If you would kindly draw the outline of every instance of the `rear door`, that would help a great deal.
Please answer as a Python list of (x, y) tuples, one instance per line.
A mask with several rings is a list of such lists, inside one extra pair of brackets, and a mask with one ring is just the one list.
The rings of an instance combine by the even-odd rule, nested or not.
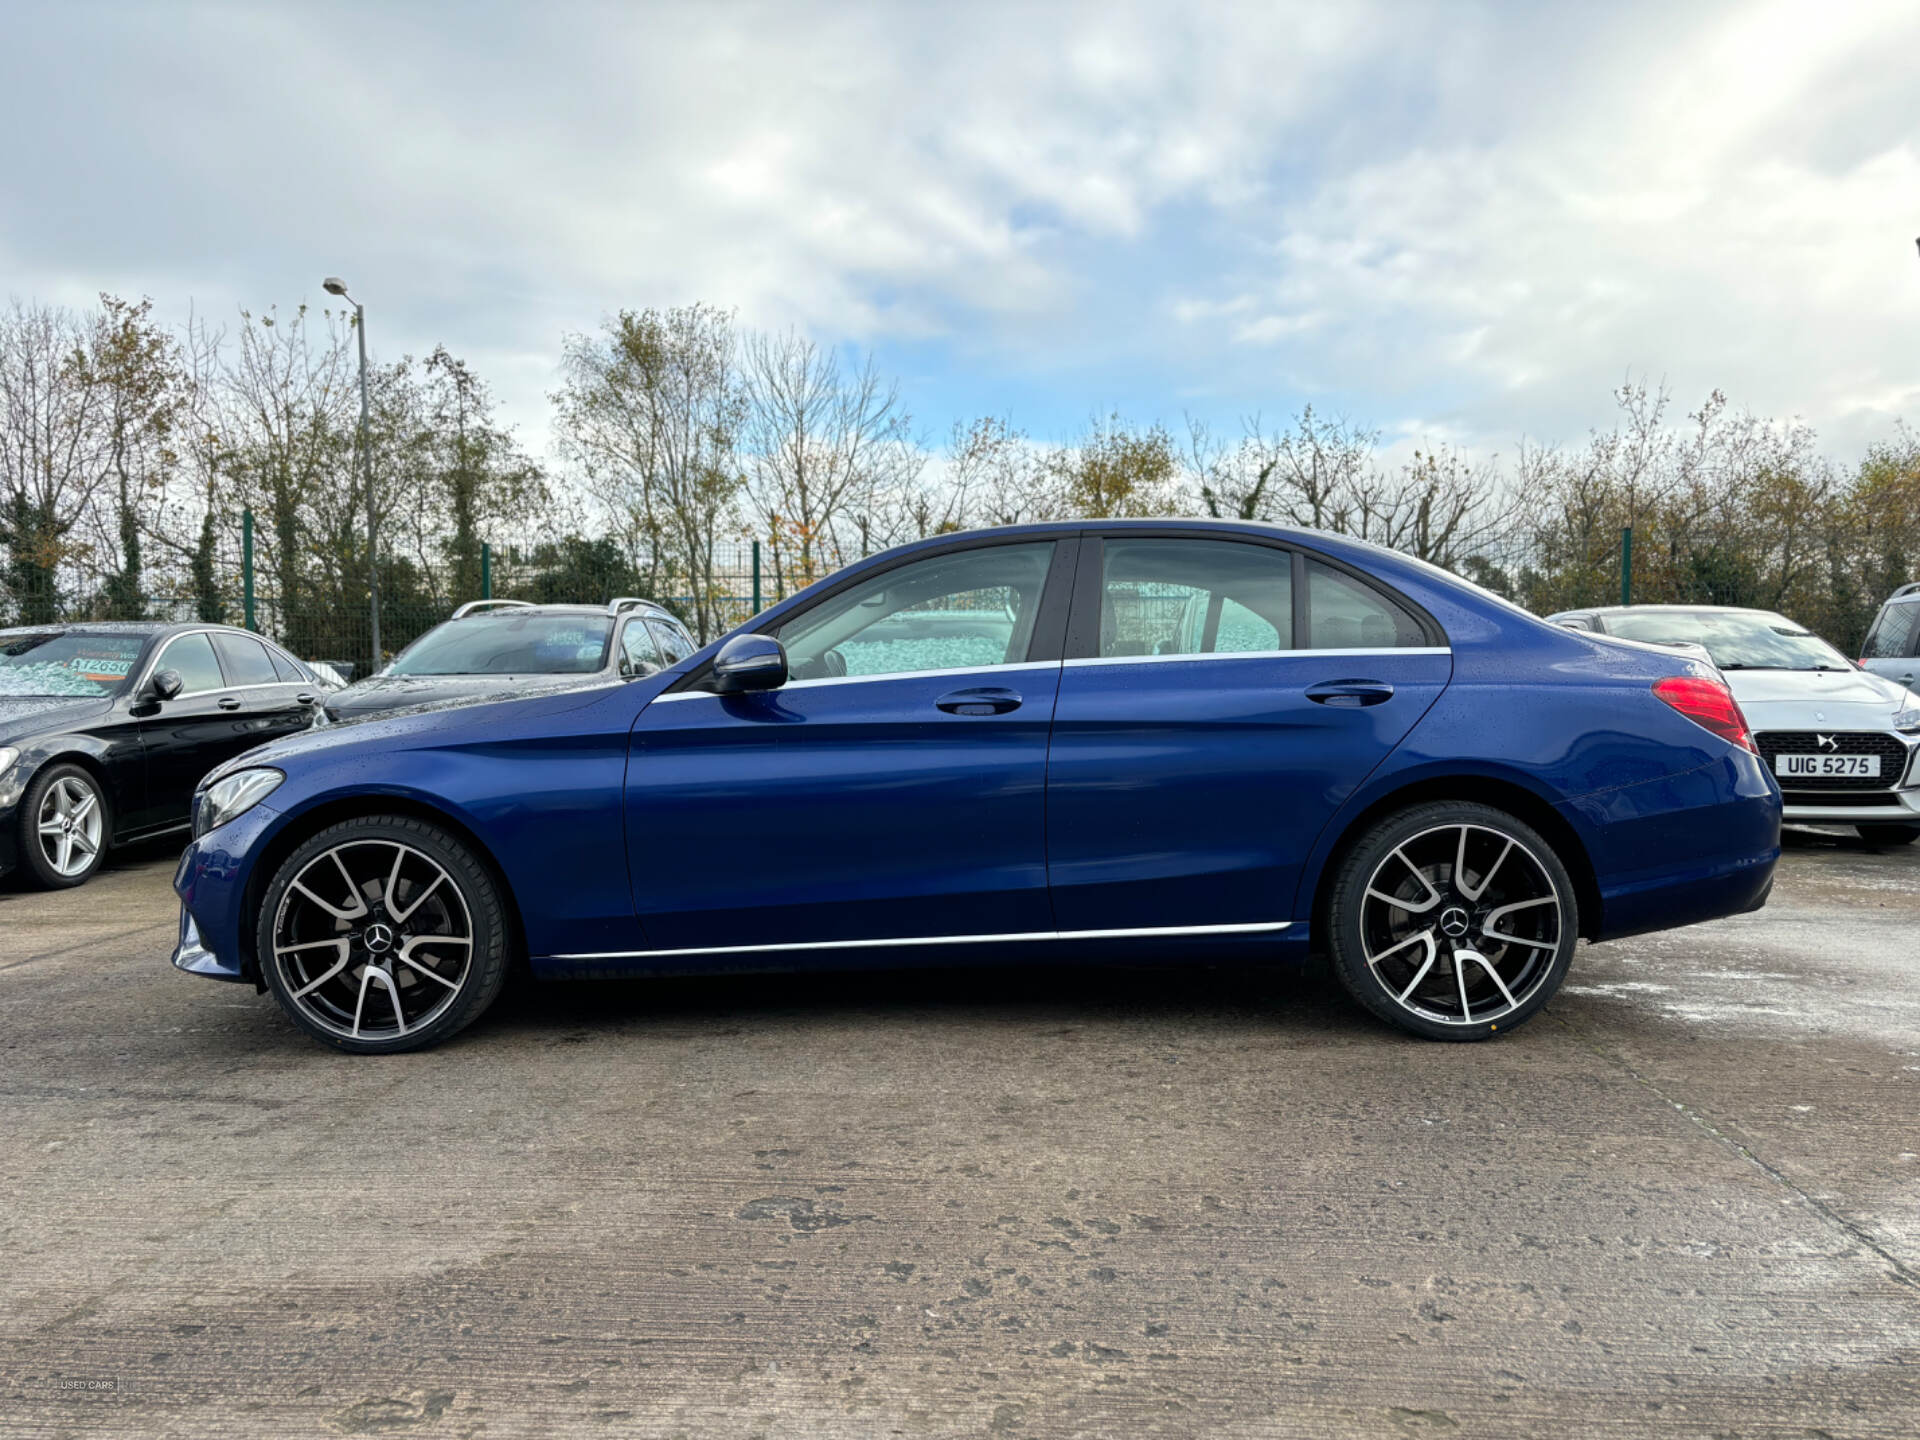
[(311, 724), (315, 694), (311, 683), (284, 677), (267, 645), (252, 636), (230, 631), (213, 633), (213, 643), (227, 684), (226, 699), (239, 701), (237, 707), (227, 707), (240, 716), (238, 751), (303, 730)]
[(1920, 595), (1912, 598), (1891, 601), (1883, 607), (1863, 645), (1861, 656), (1864, 668), (1911, 689), (1920, 689)]
[(1433, 622), (1352, 571), (1301, 552), (1249, 540), (1132, 530), (1083, 541), (1047, 774), (1048, 871), (1055, 919), (1061, 931), (1270, 926), (1292, 919), (1300, 869), (1328, 818), (1432, 704), (1451, 676), (1451, 655)]

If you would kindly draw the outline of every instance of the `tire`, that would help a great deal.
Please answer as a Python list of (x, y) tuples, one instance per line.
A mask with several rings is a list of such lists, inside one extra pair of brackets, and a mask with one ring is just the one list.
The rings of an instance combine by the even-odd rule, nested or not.
[[(73, 888), (85, 883), (98, 869), (111, 841), (111, 815), (103, 786), (90, 771), (70, 762), (48, 765), (29, 783), (17, 809), (18, 849), (33, 880), (44, 889)], [(51, 823), (63, 827), (57, 835), (42, 830)]]
[(1891, 823), (1880, 824), (1864, 823), (1855, 827), (1861, 839), (1867, 843), (1879, 846), (1893, 846), (1910, 844), (1920, 837), (1920, 826)]
[(1474, 802), (1433, 802), (1379, 819), (1338, 864), (1328, 903), (1329, 951), (1335, 973), (1348, 993), (1373, 1015), (1417, 1036), (1446, 1041), (1484, 1040), (1516, 1028), (1544, 1008), (1564, 979), (1580, 931), (1576, 891), (1564, 863), (1538, 832), (1508, 813)]
[(310, 837), (281, 864), (268, 885), (257, 923), (256, 952), (266, 982), (289, 1019), (321, 1043), (354, 1055), (402, 1053), (439, 1044), (479, 1018), (497, 998), (508, 970), (510, 929), (500, 890), (489, 869), (465, 844), (432, 824), (408, 817), (376, 816), (342, 821)]

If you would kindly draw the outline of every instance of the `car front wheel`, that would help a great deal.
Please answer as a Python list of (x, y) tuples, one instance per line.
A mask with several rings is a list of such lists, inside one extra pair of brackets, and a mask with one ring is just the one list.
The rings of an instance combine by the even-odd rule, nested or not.
[(437, 1044), (476, 1020), (498, 996), (508, 967), (508, 925), (499, 889), (488, 869), (461, 841), (437, 827), (412, 817), (377, 816), (339, 822), (308, 839), (279, 866), (267, 889), (257, 932), (259, 964), (277, 1000), (291, 1019), (314, 1038), (343, 1051), (364, 1054), (397, 1053)]
[(46, 889), (70, 888), (85, 883), (100, 866), (110, 833), (105, 799), (100, 785), (91, 772), (73, 763), (47, 766), (29, 785), (18, 808), (19, 849), (33, 878)]
[(1437, 802), (1413, 807), (1376, 822), (1339, 864), (1329, 901), (1330, 949), (1335, 972), (1351, 996), (1377, 1016), (1424, 1038), (1479, 1041), (1518, 1027), (1544, 1007), (1564, 978), (1578, 934), (1577, 901), (1569, 873), (1550, 845), (1532, 828), (1503, 811), (1470, 802)]

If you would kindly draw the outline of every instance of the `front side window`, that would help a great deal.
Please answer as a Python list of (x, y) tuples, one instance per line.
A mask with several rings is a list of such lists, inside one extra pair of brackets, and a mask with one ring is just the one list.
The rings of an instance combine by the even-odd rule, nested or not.
[(1894, 603), (1886, 606), (1869, 634), (1862, 651), (1863, 659), (1900, 659), (1913, 655), (1916, 631), (1920, 629), (1920, 603)]
[(655, 639), (667, 665), (677, 664), (692, 654), (695, 648), (689, 636), (676, 624), (660, 620), (647, 622), (654, 633)]
[(127, 682), (146, 640), (138, 634), (100, 634), (41, 632), (0, 636), (0, 697), (52, 696), (91, 697), (113, 694)]
[(622, 633), (622, 651), (626, 672), (634, 676), (648, 676), (663, 668), (659, 650), (646, 624), (637, 618), (628, 622)]
[(1104, 543), (1099, 658), (1270, 652), (1292, 647), (1292, 560), (1287, 551), (1219, 540), (1109, 539)]
[(1310, 649), (1382, 649), (1422, 647), (1430, 643), (1421, 625), (1409, 611), (1370, 586), (1330, 566), (1314, 561), (1308, 565), (1309, 622), (1307, 643)]
[(176, 671), (182, 679), (181, 695), (223, 689), (226, 683), (220, 670), (210, 638), (206, 633), (195, 633), (176, 638), (167, 645), (155, 666), (155, 673), (166, 670)]
[(532, 615), (507, 611), (469, 617), (444, 623), (417, 640), (389, 665), (385, 674), (409, 676), (541, 674), (592, 674), (604, 667), (611, 630), (611, 617), (587, 614)]
[(811, 679), (991, 667), (1025, 660), (1054, 548), (1051, 540), (951, 552), (900, 565), (823, 601), (779, 627), (793, 679)]

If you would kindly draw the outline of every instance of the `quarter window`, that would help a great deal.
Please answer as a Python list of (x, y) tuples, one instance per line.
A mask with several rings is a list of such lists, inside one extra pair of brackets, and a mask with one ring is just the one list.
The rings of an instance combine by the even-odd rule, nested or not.
[(951, 552), (897, 566), (825, 600), (779, 627), (793, 679), (808, 679), (991, 667), (1025, 660), (1054, 548), (1047, 540)]
[(1424, 646), (1429, 642), (1421, 626), (1411, 613), (1364, 583), (1315, 560), (1308, 563), (1308, 646), (1312, 649), (1386, 649)]
[(267, 650), (276, 675), (280, 681), (288, 683), (304, 683), (308, 678), (297, 664), (289, 657), (268, 646)]
[(1103, 578), (1098, 656), (1106, 658), (1269, 652), (1292, 647), (1291, 555), (1269, 547), (1211, 540), (1107, 539), (1103, 547)]
[(274, 665), (260, 642), (244, 636), (228, 634), (217, 634), (212, 638), (229, 686), (271, 685), (277, 682)]
[(182, 677), (182, 695), (222, 689), (225, 683), (208, 635), (203, 632), (177, 637), (166, 646), (154, 668), (154, 673), (164, 670), (173, 670)]
[(1900, 659), (1913, 655), (1916, 630), (1920, 630), (1920, 603), (1898, 603), (1885, 606), (1869, 635), (1862, 650), (1863, 659)]

